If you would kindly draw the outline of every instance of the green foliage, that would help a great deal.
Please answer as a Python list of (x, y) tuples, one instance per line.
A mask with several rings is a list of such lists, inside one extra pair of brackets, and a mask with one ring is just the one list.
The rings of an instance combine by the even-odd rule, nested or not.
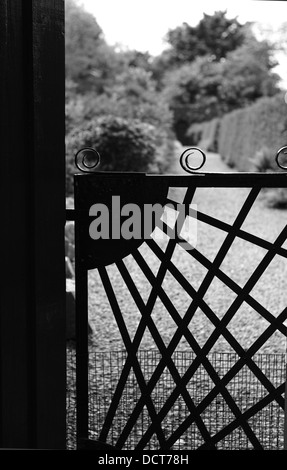
[(67, 0), (65, 3), (65, 43), (66, 65), (66, 77), (75, 81), (79, 81), (88, 80), (90, 75), (97, 64), (95, 56), (95, 49), (99, 47), (103, 42), (102, 31), (93, 16), (86, 12), (72, 0)]
[[(101, 162), (98, 169), (102, 171), (135, 171), (144, 172), (149, 170), (151, 166), (155, 161), (156, 155), (156, 129), (151, 125), (135, 120), (128, 120), (111, 116), (106, 116), (90, 121), (84, 126), (73, 130), (68, 136), (66, 148), (66, 155), (67, 167), (72, 168), (74, 164), (74, 156), (82, 147), (93, 147), (98, 151), (101, 157)], [(71, 194), (73, 186), (71, 172), (68, 171), (66, 183), (67, 187), (67, 193)]]
[[(154, 172), (163, 172), (168, 170), (173, 163), (174, 149), (174, 134), (171, 129), (172, 123), (172, 114), (163, 98), (155, 89), (155, 85), (149, 72), (136, 66), (125, 70), (115, 77), (113, 85), (105, 93), (99, 94), (95, 94), (91, 92), (82, 94), (77, 93), (67, 97), (66, 112), (67, 141), (71, 140), (69, 134), (72, 133), (74, 128), (85, 127), (89, 122), (104, 116), (113, 116), (116, 118), (123, 118), (130, 121), (135, 120), (150, 125), (154, 126), (157, 130), (155, 137), (156, 151), (155, 160), (150, 169)], [(71, 171), (73, 167), (67, 165), (67, 172)], [(69, 87), (72, 88), (71, 82)]]
[(226, 60), (219, 62), (214, 62), (210, 56), (200, 57), (192, 62), (188, 63), (166, 73), (164, 80), (164, 89), (162, 93), (174, 114), (174, 126), (177, 136), (182, 143), (189, 144), (189, 139), (186, 133), (188, 128), (193, 124), (208, 121), (236, 109), (242, 108), (253, 103), (262, 96), (272, 96), (278, 93), (278, 76), (271, 71), (273, 64), (271, 60), (271, 49), (267, 43), (257, 41), (254, 37), (249, 37), (245, 44), (226, 56)]
[[(101, 97), (107, 107), (110, 108), (109, 114), (114, 114), (131, 119), (138, 119), (164, 129), (169, 129), (172, 122), (172, 114), (163, 98), (155, 89), (155, 84), (151, 77), (151, 73), (141, 68), (133, 67), (125, 70), (116, 77), (113, 85), (106, 94)], [(104, 112), (103, 107), (101, 112)]]
[(151, 55), (147, 52), (142, 52), (135, 50), (129, 50), (122, 52), (118, 52), (119, 55), (122, 56), (122, 59), (126, 66), (125, 68), (139, 68), (148, 72), (152, 72), (152, 61), (153, 59)]
[(184, 22), (183, 25), (168, 31), (166, 38), (167, 42), (172, 46), (169, 52), (169, 59), (170, 65), (178, 66), (184, 63), (194, 61), (197, 57), (202, 56), (209, 55), (217, 61), (226, 56), (228, 52), (232, 51), (241, 45), (245, 37), (243, 25), (238, 22), (236, 18), (230, 19), (226, 18), (226, 11), (218, 11), (211, 15), (205, 14), (197, 26), (193, 27)]
[(183, 144), (187, 145), (191, 143), (186, 130), (193, 124), (209, 121), (222, 116), (230, 111), (248, 106), (264, 96), (274, 96), (279, 90), (278, 86), (279, 76), (271, 71), (276, 64), (272, 61), (272, 56), (275, 46), (269, 42), (257, 40), (252, 32), (250, 22), (243, 25), (239, 24), (236, 18), (232, 19), (226, 19), (226, 12), (217, 12), (213, 15), (205, 15), (196, 27), (191, 27), (185, 22), (182, 26), (168, 32), (167, 39), (171, 47), (152, 63), (153, 76), (158, 80), (158, 89), (162, 90), (163, 95), (173, 113), (173, 127), (177, 137)]
[(218, 143), (218, 151), (226, 162), (241, 171), (248, 171), (254, 167), (254, 157), (256, 153), (266, 147), (270, 153), (270, 158), (274, 159), (277, 152), (280, 147), (286, 145), (287, 131), (287, 109), (283, 92), (273, 97), (264, 97), (251, 106), (227, 114), (221, 119)]
[[(164, 99), (156, 88), (156, 84), (152, 76), (152, 60), (149, 54), (136, 51), (117, 51), (105, 43), (103, 34), (94, 17), (82, 9), (77, 0), (68, 0), (66, 4), (66, 139), (67, 149), (70, 149), (71, 143), (75, 140), (75, 136), (88, 127), (90, 122), (99, 122), (104, 117), (111, 119), (111, 117), (126, 119), (130, 124), (134, 121), (141, 122), (143, 127), (151, 126), (156, 151), (153, 163), (148, 166), (150, 170), (156, 172), (166, 171), (172, 163), (174, 151), (174, 134), (172, 130), (172, 113)], [(69, 191), (71, 191), (72, 174), (75, 170), (72, 157), (68, 150), (67, 167), (67, 178)], [(133, 170), (137, 171), (136, 163)]]
[(269, 44), (265, 41), (260, 42), (251, 37), (240, 47), (228, 54), (222, 70), (222, 80), (220, 88), (220, 99), (224, 105), (226, 112), (247, 106), (254, 102), (259, 98), (263, 96), (274, 96), (278, 91), (277, 85), (279, 80), (279, 76), (271, 71), (275, 64), (271, 58), (272, 51)]
[(93, 15), (87, 12), (80, 6), (76, 0), (66, 0), (65, 5), (65, 44), (66, 66), (66, 78), (74, 82), (77, 86), (77, 92), (84, 93), (88, 91), (101, 92), (105, 90), (110, 84), (117, 69), (121, 66), (122, 58), (116, 54), (115, 50), (106, 44), (102, 30)]
[[(121, 51), (107, 45), (103, 32), (94, 17), (80, 6), (80, 0), (66, 0), (66, 132), (67, 154), (67, 188), (71, 191), (74, 170), (73, 156), (80, 147), (87, 145), (95, 146), (100, 152), (107, 169), (117, 170), (130, 168), (135, 171), (165, 172), (173, 166), (175, 136), (184, 144), (196, 142), (206, 149), (216, 151), (219, 144), (218, 139), (219, 123), (225, 122), (221, 117), (232, 110), (248, 106), (262, 96), (271, 96), (277, 93), (277, 77), (272, 71), (273, 64), (271, 60), (272, 46), (265, 42), (256, 41), (251, 32), (249, 24), (242, 25), (235, 19), (226, 19), (226, 12), (217, 12), (213, 15), (205, 14), (197, 26), (191, 27), (185, 23), (166, 35), (171, 47), (155, 58), (146, 53), (135, 51)], [(231, 122), (236, 121), (237, 130), (246, 127), (246, 117), (230, 116), (230, 123), (224, 125), (220, 132), (222, 146), (228, 148), (226, 142), (236, 137), (236, 131), (230, 128)], [(121, 153), (119, 158), (111, 150), (115, 148)], [(119, 143), (124, 135), (127, 140), (123, 145)], [(141, 150), (137, 154), (134, 148), (138, 145)], [(102, 153), (100, 139), (104, 140)], [(144, 135), (146, 140), (146, 148), (143, 141)], [(231, 165), (233, 158), (228, 156)], [(133, 137), (135, 146), (131, 141)]]
[(222, 78), (222, 64), (211, 61), (209, 56), (197, 58), (194, 62), (183, 65), (177, 69), (167, 73), (164, 81), (165, 87), (162, 93), (173, 112), (174, 118), (174, 126), (178, 139), (183, 143), (189, 144), (189, 141), (185, 134), (191, 124), (210, 120), (222, 114), (222, 105), (219, 98), (220, 89)]
[(75, 126), (82, 122), (88, 121), (97, 116), (112, 115), (129, 119), (138, 119), (144, 122), (150, 123), (162, 129), (170, 129), (172, 121), (172, 114), (163, 98), (156, 92), (154, 83), (151, 78), (151, 74), (145, 70), (140, 68), (133, 67), (125, 70), (115, 76), (112, 84), (102, 93), (87, 92), (82, 94), (78, 93), (67, 97), (66, 114), (67, 112), (68, 133)]

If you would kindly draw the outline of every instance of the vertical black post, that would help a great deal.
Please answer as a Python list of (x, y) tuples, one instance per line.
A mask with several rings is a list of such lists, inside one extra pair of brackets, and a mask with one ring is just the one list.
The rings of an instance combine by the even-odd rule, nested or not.
[(80, 230), (81, 218), (76, 215), (81, 213), (79, 202), (80, 199), (77, 176), (74, 177), (76, 221), (75, 222), (75, 277), (76, 317), (76, 380), (77, 402), (77, 448), (80, 449), (82, 445), (80, 440), (88, 438), (88, 364), (89, 360), (88, 345), (88, 276), (87, 269), (82, 260), (81, 249), (84, 245), (86, 241), (81, 238), (81, 228)]
[(0, 400), (0, 447), (50, 449), (65, 448), (65, 366), (66, 358), (65, 337), (65, 277), (64, 244), (65, 204), (65, 114), (64, 4), (64, 0), (0, 0), (0, 55), (1, 63), (0, 84), (1, 220), (1, 257), (0, 368), (1, 391)]

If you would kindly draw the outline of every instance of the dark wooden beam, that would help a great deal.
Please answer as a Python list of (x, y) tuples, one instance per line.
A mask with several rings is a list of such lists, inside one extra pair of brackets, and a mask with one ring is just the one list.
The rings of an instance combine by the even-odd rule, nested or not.
[(2, 242), (1, 247), (1, 264), (0, 367), (1, 386), (0, 405), (0, 447), (11, 448), (65, 448), (65, 272), (64, 249), (65, 199), (65, 136), (64, 85), (65, 81), (64, 36), (64, 0), (2, 0), (0, 4), (0, 103), (1, 201), (3, 210), (1, 221)]

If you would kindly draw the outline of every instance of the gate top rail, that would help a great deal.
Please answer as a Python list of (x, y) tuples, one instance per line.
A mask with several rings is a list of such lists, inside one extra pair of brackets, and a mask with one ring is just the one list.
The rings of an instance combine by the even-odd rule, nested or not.
[[(206, 155), (199, 147), (189, 147), (183, 151), (179, 159), (181, 167), (189, 174), (206, 175), (252, 175), (263, 174), (260, 172), (197, 172), (203, 167), (206, 162)], [(93, 173), (97, 172), (96, 168), (100, 163), (100, 154), (94, 148), (88, 147), (84, 147), (77, 152), (75, 156), (75, 166), (83, 173)], [(287, 159), (285, 156), (286, 166), (280, 161), (280, 156), (287, 155), (287, 146), (283, 146), (276, 152), (275, 161), (278, 167), (282, 170), (287, 170)], [(191, 166), (188, 159), (195, 154), (203, 160), (195, 166)], [(123, 172), (118, 172), (99, 172), (102, 174), (123, 174)], [(265, 173), (264, 174), (274, 174), (278, 175), (278, 171), (274, 171)], [(154, 176), (155, 174), (142, 173)]]
[[(206, 172), (200, 171), (206, 162), (206, 155), (200, 148), (196, 147), (187, 148), (181, 155), (179, 160), (181, 167), (189, 174), (160, 174), (140, 172), (100, 171), (96, 169), (100, 162), (100, 155), (96, 150), (90, 147), (86, 147), (79, 150), (75, 156), (75, 164), (81, 173), (74, 174), (74, 178), (85, 177), (85, 181), (92, 180), (97, 176), (104, 180), (110, 178), (124, 178), (126, 177), (151, 179), (157, 178), (157, 184), (165, 191), (169, 186), (176, 187), (186, 187), (194, 178), (194, 182), (197, 187), (255, 187), (278, 188), (287, 186), (286, 178), (287, 176), (287, 168), (281, 161), (281, 157), (287, 155), (287, 146), (283, 146), (276, 152), (275, 160), (280, 171), (258, 172)], [(66, 209), (66, 221), (72, 221), (80, 216), (81, 211), (73, 209)], [(202, 158), (202, 162), (196, 166), (191, 166), (188, 159), (195, 154), (196, 153)]]
[[(220, 172), (199, 172), (206, 162), (206, 155), (199, 147), (189, 147), (183, 151), (179, 159), (180, 164), (183, 170), (190, 174), (204, 176), (208, 175), (217, 176), (224, 175), (230, 177), (236, 175), (261, 175), (282, 174), (282, 172), (275, 171), (265, 172)], [(101, 175), (106, 174), (125, 174), (125, 172), (117, 171), (99, 171), (95, 169), (100, 163), (100, 154), (93, 147), (84, 147), (77, 152), (75, 156), (75, 166), (79, 169), (81, 173), (100, 173)], [(279, 169), (283, 170), (287, 170), (287, 158), (284, 156), (286, 166), (280, 161), (280, 157), (287, 155), (287, 146), (283, 146), (276, 152), (275, 161)], [(195, 154), (203, 160), (195, 166), (191, 166), (188, 159)], [(144, 174), (150, 176), (163, 176), (154, 173), (134, 172), (136, 174)], [(172, 176), (183, 176), (181, 175), (173, 174)], [(133, 172), (128, 172), (128, 174), (133, 174)]]

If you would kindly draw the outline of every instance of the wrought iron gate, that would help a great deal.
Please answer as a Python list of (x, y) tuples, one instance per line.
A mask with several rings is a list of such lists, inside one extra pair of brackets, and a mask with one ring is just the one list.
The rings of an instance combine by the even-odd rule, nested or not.
[[(133, 449), (172, 449), (176, 448), (195, 449), (218, 449), (231, 436), (245, 435), (246, 448), (265, 449), (264, 443), (253, 425), (254, 420), (274, 403), (284, 412), (285, 379), (275, 380), (271, 370), (264, 366), (260, 352), (273, 335), (287, 336), (287, 306), (276, 313), (272, 312), (253, 295), (253, 290), (274, 260), (287, 260), (287, 220), (273, 241), (264, 238), (264, 234), (250, 233), (244, 224), (254, 205), (268, 188), (287, 188), (287, 173), (204, 173), (199, 171), (205, 160), (205, 154), (198, 149), (190, 149), (181, 155), (181, 165), (190, 175), (152, 175), (140, 173), (113, 173), (91, 172), (86, 157), (92, 150), (84, 149), (77, 154), (77, 167), (87, 172), (74, 176), (75, 194), (76, 302), (77, 358), (77, 432), (79, 448), (109, 448), (124, 449), (129, 441)], [(88, 273), (95, 268), (120, 335), (123, 347), (118, 373), (112, 363), (109, 374), (115, 374), (112, 386), (103, 382), (103, 375), (99, 374), (93, 386), (89, 378), (88, 301)], [(200, 204), (196, 207), (193, 197), (202, 188), (231, 188), (244, 188), (243, 198), (236, 208), (233, 220), (223, 220), (200, 210)], [(249, 273), (246, 282), (240, 283), (228, 269), (228, 256), (237, 240), (254, 245), (264, 253), (253, 266), (242, 266)], [(243, 345), (232, 329), (233, 317), (240, 314), (244, 305), (265, 324), (252, 344)], [(220, 231), (224, 236), (213, 259), (209, 259), (197, 246), (194, 237), (194, 221)], [(108, 270), (115, 266), (124, 288), (128, 291), (138, 315), (138, 322), (133, 331), (129, 329), (125, 304), (118, 302), (116, 285)], [(208, 303), (205, 296), (211, 284), (217, 281), (230, 293), (230, 300), (224, 312), (219, 312)], [(94, 431), (90, 420), (91, 406), (96, 406), (100, 383), (107, 400), (104, 416), (99, 419), (98, 429)], [(157, 318), (153, 313), (159, 300), (162, 308), (160, 315), (170, 316), (174, 325), (173, 333), (169, 339), (157, 325)], [(137, 232), (130, 222), (127, 226), (135, 231), (130, 238), (112, 224), (125, 222), (136, 204), (140, 222)], [(104, 206), (107, 210), (109, 234), (97, 239), (92, 223), (97, 220), (97, 230), (104, 230), (96, 217)], [(193, 320), (199, 312), (211, 328), (199, 342), (193, 331)], [(126, 260), (131, 260), (136, 264), (150, 287), (146, 292), (140, 290)], [(252, 390), (243, 391), (242, 386), (247, 374), (251, 374), (264, 392), (251, 400)], [(222, 340), (229, 346), (228, 366), (220, 369), (215, 359), (223, 361), (224, 353), (212, 353), (217, 342)], [(159, 211), (146, 231), (146, 209), (156, 205)], [(179, 270), (174, 254), (186, 257), (186, 273)], [(204, 161), (196, 168), (191, 168), (190, 159), (198, 151)], [(179, 296), (163, 286), (168, 275), (172, 280), (170, 286), (179, 286)], [(148, 351), (142, 351), (143, 337), (148, 332), (151, 346)], [(226, 416), (216, 425), (212, 425), (224, 408)], [(281, 169), (280, 156), (285, 153), (285, 148), (279, 150), (276, 158)], [(197, 270), (191, 266), (201, 266), (203, 273), (197, 280)], [(140, 421), (142, 425), (131, 442), (131, 436)], [(236, 382), (239, 388), (235, 396), (231, 385)], [(188, 232), (187, 221), (193, 229), (193, 238)], [(143, 247), (152, 255), (150, 264)], [(102, 310), (100, 305), (96, 314), (100, 320)], [(168, 417), (172, 415), (174, 419), (171, 427)], [(127, 388), (133, 388), (133, 392), (128, 393)], [(185, 351), (180, 350), (184, 341)], [(278, 285), (279, 292), (285, 286)], [(248, 331), (248, 319), (244, 328)], [(174, 217), (172, 223), (168, 214)], [(113, 431), (116, 422), (117, 430)]]

